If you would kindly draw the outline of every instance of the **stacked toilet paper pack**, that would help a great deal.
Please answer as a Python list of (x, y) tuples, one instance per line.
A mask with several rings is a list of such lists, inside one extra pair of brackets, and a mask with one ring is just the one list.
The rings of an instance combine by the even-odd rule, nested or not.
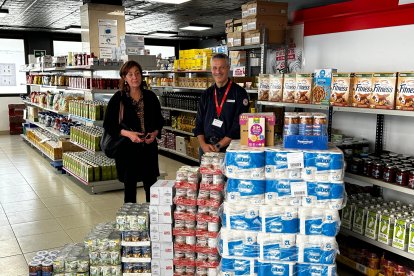
[(339, 231), (340, 221), (338, 210), (343, 207), (345, 194), (343, 179), (344, 160), (342, 152), (335, 147), (325, 151), (303, 151), (287, 150), (280, 147), (274, 147), (258, 149), (245, 147), (233, 141), (226, 153), (226, 175), (228, 179), (226, 186), (226, 196), (222, 208), (222, 227), (219, 238), (219, 250), (222, 256), (221, 267), (221, 275), (229, 276), (238, 275), (281, 275), (285, 276), (298, 275), (316, 275), (331, 276), (336, 275), (335, 259), (338, 249), (335, 237)]

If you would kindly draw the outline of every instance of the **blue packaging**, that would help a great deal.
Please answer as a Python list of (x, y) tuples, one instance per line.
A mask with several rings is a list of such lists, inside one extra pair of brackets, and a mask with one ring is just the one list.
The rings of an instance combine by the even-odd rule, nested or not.
[(260, 254), (259, 256), (261, 260), (274, 261), (298, 261), (298, 250), (296, 246), (296, 236), (293, 234), (285, 234), (263, 233), (259, 233), (257, 238), (259, 245)]
[(221, 260), (221, 272), (225, 275), (235, 275), (239, 276), (244, 275), (248, 276), (253, 275), (257, 275), (258, 271), (258, 261), (254, 259), (250, 258), (227, 257), (223, 257)]
[(284, 148), (289, 149), (313, 150), (327, 150), (328, 148), (328, 136), (315, 136), (295, 135), (292, 135), (288, 136), (284, 136), (283, 140), (283, 144)]
[(264, 180), (251, 180), (233, 179), (229, 178), (227, 182), (227, 189), (226, 187), (227, 195), (227, 201), (234, 203), (240, 203), (263, 204), (264, 202), (264, 197), (265, 193), (266, 181)]
[(222, 222), (222, 227), (235, 230), (242, 230), (259, 231), (262, 229), (261, 220), (259, 216), (259, 206), (255, 205), (236, 205), (225, 202), (223, 205), (223, 213), (221, 218)]
[(226, 171), (226, 175), (228, 178), (247, 179), (265, 179), (265, 153), (263, 149), (255, 149), (249, 148), (235, 144), (230, 146), (227, 150), (225, 159)]
[(339, 214), (337, 210), (322, 209), (316, 208), (299, 208), (299, 225), (300, 233), (304, 235), (321, 235), (331, 237), (335, 237), (340, 229), (340, 219)]
[(311, 275), (326, 276), (335, 276), (337, 275), (336, 270), (336, 265), (326, 265), (306, 264), (296, 264), (296, 266), (297, 276), (307, 276)]
[(271, 275), (282, 276), (292, 276), (296, 275), (296, 264), (293, 262), (273, 262), (259, 261), (259, 272), (258, 276), (267, 276)]
[(294, 234), (299, 232), (299, 221), (297, 208), (288, 206), (276, 206), (264, 205), (260, 207), (260, 219), (262, 226), (262, 232), (273, 233), (279, 233)]
[(338, 246), (334, 237), (317, 236), (313, 236), (297, 235), (296, 240), (296, 244), (298, 248), (298, 262), (301, 263), (306, 262), (306, 263), (329, 264), (335, 264), (336, 255), (338, 252)]
[(304, 179), (308, 181), (316, 181), (320, 182), (335, 181), (343, 181), (344, 157), (342, 152), (334, 148), (331, 152), (304, 152)]
[(303, 198), (302, 203), (303, 206), (314, 206), (320, 208), (325, 208), (338, 210), (342, 208), (344, 198), (345, 194), (345, 185), (341, 182), (334, 183), (334, 182), (327, 183), (317, 182), (307, 182), (307, 196)]
[(219, 236), (219, 251), (222, 256), (233, 256), (244, 257), (259, 258), (259, 245), (257, 239), (258, 232), (237, 230), (232, 230), (222, 229)]

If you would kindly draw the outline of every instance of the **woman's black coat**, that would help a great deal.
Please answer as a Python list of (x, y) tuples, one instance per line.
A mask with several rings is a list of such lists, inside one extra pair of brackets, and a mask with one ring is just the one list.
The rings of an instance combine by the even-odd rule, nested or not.
[[(158, 150), (156, 138), (152, 144), (140, 143), (133, 143), (129, 138), (125, 138), (117, 157), (115, 158), (118, 178), (121, 182), (142, 181), (156, 179), (159, 175)], [(113, 136), (120, 135), (121, 129), (132, 130), (142, 133), (139, 120), (132, 103), (131, 99), (126, 96), (124, 92), (118, 91), (113, 95), (108, 104), (106, 112), (103, 126), (108, 133)], [(164, 120), (161, 114), (161, 108), (160, 103), (156, 95), (152, 91), (146, 90), (142, 90), (142, 94), (144, 103), (144, 122), (146, 134), (158, 130), (158, 138), (160, 138)], [(122, 128), (119, 124), (119, 112), (121, 100), (124, 105)]]

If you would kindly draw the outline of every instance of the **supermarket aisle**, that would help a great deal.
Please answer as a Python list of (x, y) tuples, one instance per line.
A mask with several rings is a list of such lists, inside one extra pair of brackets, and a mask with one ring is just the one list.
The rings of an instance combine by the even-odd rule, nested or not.
[[(26, 260), (30, 259), (36, 251), (45, 249), (58, 248), (66, 243), (81, 242), (92, 226), (100, 222), (114, 220), (116, 211), (123, 203), (123, 191), (108, 192), (96, 195), (92, 195), (75, 183), (73, 178), (67, 175), (62, 175), (32, 148), (27, 145), (19, 136), (0, 135), (0, 275), (11, 276), (28, 274)], [(176, 171), (182, 164), (167, 158), (160, 156), (160, 169), (168, 173), (166, 178), (174, 180)], [(139, 188), (137, 193), (139, 202), (146, 200), (143, 188)]]

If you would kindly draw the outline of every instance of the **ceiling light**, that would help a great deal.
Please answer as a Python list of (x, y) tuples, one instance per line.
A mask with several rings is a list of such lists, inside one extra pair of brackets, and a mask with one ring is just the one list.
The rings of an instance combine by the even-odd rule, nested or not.
[(79, 33), (81, 32), (85, 32), (89, 31), (89, 29), (83, 28), (82, 28), (79, 26), (69, 25), (71, 26), (68, 26), (64, 29), (67, 31), (71, 32), (75, 32)]
[(198, 24), (190, 23), (188, 26), (179, 28), (179, 29), (184, 30), (198, 31), (202, 31), (210, 29), (214, 28), (213, 27), (213, 25), (203, 24)]
[(7, 9), (0, 9), (0, 17), (4, 17), (8, 15), (9, 15), (9, 10)]
[(147, 1), (154, 2), (164, 3), (171, 4), (182, 4), (182, 3), (190, 1), (191, 0), (149, 0)]
[(162, 31), (157, 31), (155, 32), (149, 33), (149, 35), (163, 37), (170, 37), (177, 36), (178, 34), (178, 32)]

